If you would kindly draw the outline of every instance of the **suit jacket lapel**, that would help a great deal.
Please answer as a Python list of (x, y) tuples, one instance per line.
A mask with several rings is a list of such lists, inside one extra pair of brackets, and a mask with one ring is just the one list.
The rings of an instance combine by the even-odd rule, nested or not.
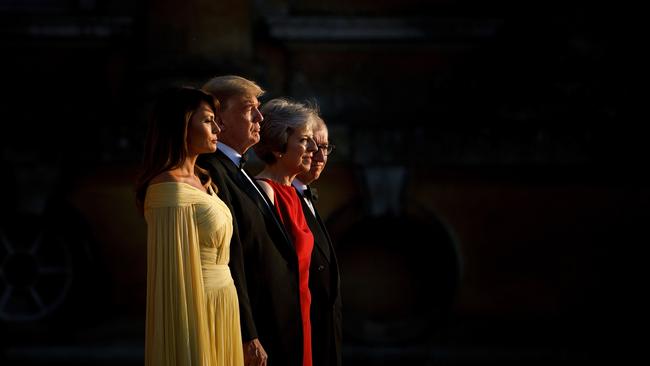
[(293, 243), (281, 222), (272, 208), (274, 207), (267, 199), (261, 195), (260, 196), (261, 187), (259, 193), (256, 189), (235, 164), (221, 151), (217, 150), (215, 154), (216, 158), (226, 169), (230, 177), (252, 200), (258, 207), (265, 216), (273, 220), (281, 231), (287, 243), (295, 250)]
[(306, 220), (311, 223), (315, 223), (323, 234), (327, 241), (323, 242), (319, 240), (315, 240), (316, 245), (328, 262), (332, 270), (336, 272), (336, 282), (334, 292), (337, 295), (333, 297), (333, 303), (337, 301), (341, 286), (339, 273), (338, 262), (332, 243), (331, 238), (316, 208), (314, 207), (314, 215), (302, 195), (298, 190), (299, 197), (301, 197), (301, 204), (303, 208), (303, 212), (305, 213)]
[(271, 206), (269, 202), (265, 198), (261, 196), (257, 189), (251, 183), (241, 170), (237, 169), (234, 179), (242, 189), (256, 204), (265, 214), (268, 214), (269, 209)]
[(314, 208), (315, 217), (318, 223), (327, 239), (327, 243), (330, 247), (332, 246), (332, 242), (328, 232), (317, 210)]
[(311, 222), (316, 224), (315, 226), (319, 227), (325, 238), (326, 238), (327, 242), (324, 242), (320, 240), (315, 240), (316, 245), (328, 262), (330, 262), (330, 252), (331, 240), (317, 212), (314, 208), (316, 215), (314, 215), (305, 200), (304, 196), (299, 191), (298, 193), (305, 217), (308, 222)]

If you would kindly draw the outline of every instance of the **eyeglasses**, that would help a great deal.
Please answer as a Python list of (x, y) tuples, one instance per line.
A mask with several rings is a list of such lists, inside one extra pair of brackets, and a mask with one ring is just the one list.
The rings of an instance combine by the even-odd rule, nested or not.
[(325, 156), (326, 154), (326, 156), (331, 154), (335, 148), (335, 145), (333, 144), (320, 144), (316, 146), (318, 147), (318, 149), (322, 151)]

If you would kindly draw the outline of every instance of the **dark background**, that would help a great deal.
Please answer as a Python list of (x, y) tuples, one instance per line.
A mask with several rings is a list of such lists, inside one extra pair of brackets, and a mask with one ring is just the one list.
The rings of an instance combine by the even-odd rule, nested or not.
[(641, 305), (643, 256), (650, 199), (646, 118), (640, 107), (638, 62), (634, 11), (617, 2), (560, 1), (384, 0), (116, 1), (94, 0), (1, 0), (0, 5), (0, 120), (0, 364), (5, 365), (95, 365), (142, 364), (143, 354), (146, 253), (145, 224), (133, 205), (133, 181), (139, 164), (148, 111), (158, 91), (169, 85), (201, 85), (212, 76), (235, 73), (257, 81), (267, 92), (262, 101), (279, 96), (317, 100), (337, 148), (320, 182), (320, 208), (334, 238), (343, 273), (344, 359), (347, 365), (442, 364), (465, 365), (497, 363), (556, 364), (603, 360), (619, 363), (641, 349), (632, 335), (641, 330), (646, 311)]

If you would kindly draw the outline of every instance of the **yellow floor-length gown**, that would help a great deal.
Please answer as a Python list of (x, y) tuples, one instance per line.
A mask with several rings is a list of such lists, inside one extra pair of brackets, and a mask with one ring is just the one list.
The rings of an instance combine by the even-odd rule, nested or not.
[(208, 194), (188, 184), (177, 182), (151, 184), (147, 190), (144, 208), (148, 230), (147, 281), (147, 304), (145, 342), (145, 365), (153, 366), (243, 366), (243, 355), (237, 295), (228, 265), (230, 255), (229, 246), (233, 230), (231, 212), (211, 188)]

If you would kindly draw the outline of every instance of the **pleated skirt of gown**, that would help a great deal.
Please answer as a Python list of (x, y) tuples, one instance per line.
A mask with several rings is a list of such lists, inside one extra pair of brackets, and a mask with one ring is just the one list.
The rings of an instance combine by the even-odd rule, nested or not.
[[(243, 366), (243, 350), (240, 326), (239, 307), (237, 293), (227, 265), (215, 265), (214, 268), (204, 269), (204, 275), (206, 310), (211, 349), (211, 365), (222, 366)], [(212, 277), (205, 273), (219, 273), (216, 277)]]

